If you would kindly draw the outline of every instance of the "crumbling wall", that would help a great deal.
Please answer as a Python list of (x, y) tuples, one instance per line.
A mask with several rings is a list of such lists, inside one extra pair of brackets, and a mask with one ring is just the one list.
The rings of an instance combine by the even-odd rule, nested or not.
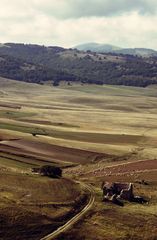
[(133, 189), (133, 184), (131, 183), (117, 183), (119, 182), (111, 183), (107, 182), (102, 185), (103, 195), (103, 197), (106, 199), (110, 198), (112, 201), (113, 195), (115, 200), (115, 196), (116, 197), (126, 200), (130, 201), (134, 198)]

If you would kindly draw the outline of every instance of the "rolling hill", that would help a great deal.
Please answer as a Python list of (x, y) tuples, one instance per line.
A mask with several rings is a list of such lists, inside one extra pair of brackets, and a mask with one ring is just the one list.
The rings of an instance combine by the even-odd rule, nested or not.
[[(0, 46), (0, 76), (3, 77), (23, 81), (43, 84), (47, 81), (51, 81), (56, 87), (62, 81), (73, 82), (77, 82), (103, 85), (101, 84), (122, 85), (145, 87), (149, 85), (157, 83), (157, 57), (153, 56), (153, 57), (146, 58), (138, 56), (129, 55), (127, 51), (125, 55), (120, 53), (123, 50), (117, 50), (119, 53), (100, 53), (80, 51), (76, 49), (66, 49), (59, 47), (49, 47), (34, 45), (6, 43)], [(108, 51), (110, 48), (114, 49), (115, 47), (108, 45)]]
[(91, 43), (90, 43), (86, 43), (84, 44), (80, 44), (82, 45), (75, 46), (75, 48), (81, 51), (87, 51), (89, 50), (95, 52), (100, 52), (109, 53), (113, 52), (117, 50), (121, 50), (121, 48), (119, 47), (108, 44)]
[[(71, 179), (91, 185), (95, 194), (95, 202), (89, 213), (68, 231), (55, 238), (59, 240), (68, 239), (80, 240), (84, 239), (95, 240), (98, 236), (100, 240), (111, 239), (115, 240), (120, 239), (125, 240), (129, 238), (155, 240), (157, 233), (156, 225), (157, 219), (156, 213), (157, 194), (157, 180), (156, 176), (157, 170), (156, 149), (157, 137), (157, 92), (154, 86), (146, 88), (107, 85), (101, 86), (74, 84), (70, 85), (62, 84), (57, 88), (46, 85), (42, 86), (38, 84), (22, 82), (0, 78), (0, 184), (0, 213), (1, 219), (0, 238), (4, 240), (17, 239), (28, 239), (37, 240), (54, 231), (70, 219), (86, 205), (88, 191), (81, 185)], [(108, 202), (102, 202), (102, 192), (100, 188), (102, 181), (117, 182), (130, 182), (134, 184), (135, 195), (144, 197), (150, 204), (139, 204), (132, 202), (125, 202), (123, 208)], [(63, 178), (58, 179), (41, 176), (31, 173), (31, 168), (35, 168), (46, 164), (63, 168)]]
[(153, 56), (157, 56), (157, 51), (153, 50), (154, 49), (140, 48), (121, 48), (117, 46), (115, 46), (108, 44), (90, 43), (86, 43), (84, 44), (78, 45), (73, 48), (75, 48), (81, 51), (90, 51), (100, 53), (110, 53), (121, 54), (126, 55), (127, 54), (135, 56), (149, 57)]

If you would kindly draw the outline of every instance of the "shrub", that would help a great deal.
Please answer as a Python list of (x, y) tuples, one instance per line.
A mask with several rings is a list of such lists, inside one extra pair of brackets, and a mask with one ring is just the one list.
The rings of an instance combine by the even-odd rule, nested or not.
[(43, 176), (48, 176), (54, 178), (58, 178), (62, 177), (62, 169), (58, 167), (47, 165), (43, 166), (40, 168), (40, 174)]

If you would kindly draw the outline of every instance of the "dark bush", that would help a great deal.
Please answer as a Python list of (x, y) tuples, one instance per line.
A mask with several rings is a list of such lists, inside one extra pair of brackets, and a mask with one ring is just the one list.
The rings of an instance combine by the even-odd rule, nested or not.
[(59, 86), (59, 80), (58, 82), (57, 80), (53, 82), (53, 86)]
[(40, 170), (40, 174), (43, 176), (48, 176), (54, 178), (58, 178), (62, 177), (62, 169), (58, 167), (47, 165), (43, 166), (42, 166)]

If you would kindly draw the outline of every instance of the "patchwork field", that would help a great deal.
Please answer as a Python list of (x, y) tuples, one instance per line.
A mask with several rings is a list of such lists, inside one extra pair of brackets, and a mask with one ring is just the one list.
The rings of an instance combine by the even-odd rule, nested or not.
[(19, 83), (15, 81), (8, 81), (1, 79), (0, 84), (1, 91), (0, 108), (0, 125), (1, 131), (7, 129), (12, 136), (18, 137), (23, 136), (26, 138), (31, 138), (32, 134), (37, 134), (37, 141), (47, 142), (51, 144), (83, 149), (93, 151), (111, 154), (121, 154), (134, 151), (138, 146), (141, 150), (140, 155), (147, 155), (148, 150), (152, 158), (156, 153), (156, 128), (157, 124), (156, 119), (157, 104), (156, 101), (157, 91), (153, 88), (138, 88), (126, 87), (106, 86), (102, 87), (96, 86), (79, 86), (81, 85), (67, 86), (64, 85), (59, 88), (52, 88), (49, 86), (42, 86), (34, 84)]
[[(21, 239), (16, 230), (26, 238), (29, 231), (28, 239), (37, 239), (52, 231), (69, 217), (75, 206), (75, 200), (85, 195), (80, 186), (69, 179), (75, 179), (90, 184), (94, 187), (96, 198), (95, 206), (84, 220), (84, 224), (81, 222), (58, 239), (73, 239), (80, 240), (84, 239), (109, 240), (125, 240), (129, 239), (136, 240), (157, 240), (156, 224), (157, 220), (157, 147), (157, 87), (140, 88), (119, 86), (102, 86), (73, 84), (69, 86), (64, 83), (59, 87), (18, 82), (0, 78), (0, 85), (0, 204), (0, 211), (2, 226), (0, 233), (0, 239), (9, 240), (11, 235), (16, 239)], [(142, 205), (126, 202), (124, 208), (110, 204), (102, 203), (102, 192), (100, 188), (102, 181), (118, 181), (133, 182), (135, 186), (135, 192), (149, 200), (149, 205)], [(38, 167), (44, 165), (62, 166), (64, 179), (53, 179), (43, 178), (31, 173), (31, 167)], [(144, 179), (148, 185), (138, 183)], [(31, 218), (30, 222), (27, 226), (27, 221)]]

